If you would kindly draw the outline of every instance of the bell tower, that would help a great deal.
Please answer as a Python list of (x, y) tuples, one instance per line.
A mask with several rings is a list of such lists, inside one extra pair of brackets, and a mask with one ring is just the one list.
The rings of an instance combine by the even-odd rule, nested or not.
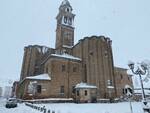
[(60, 6), (59, 8), (59, 12), (56, 18), (57, 22), (56, 35), (56, 39), (55, 48), (58, 50), (62, 50), (64, 46), (65, 47), (69, 47), (71, 48), (74, 44), (74, 20), (75, 14), (72, 13), (72, 9), (73, 10), (71, 5), (70, 4), (68, 0), (63, 0), (63, 1)]

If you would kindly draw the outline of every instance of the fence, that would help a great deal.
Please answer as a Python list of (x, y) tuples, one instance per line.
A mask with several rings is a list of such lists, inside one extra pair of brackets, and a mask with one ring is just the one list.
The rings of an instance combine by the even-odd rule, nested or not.
[(30, 103), (25, 103), (25, 105), (39, 111), (45, 113), (57, 113), (55, 111), (48, 109), (45, 108), (45, 106), (40, 107)]

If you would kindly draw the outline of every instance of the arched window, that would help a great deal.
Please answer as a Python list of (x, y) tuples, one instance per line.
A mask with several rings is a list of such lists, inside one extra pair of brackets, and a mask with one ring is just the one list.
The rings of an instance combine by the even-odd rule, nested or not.
[(70, 25), (72, 25), (72, 18), (69, 18), (68, 23)]
[(68, 7), (64, 10), (67, 12), (70, 12), (71, 11), (70, 7)]
[(69, 8), (65, 9), (68, 11), (66, 12), (70, 12)]
[(77, 67), (73, 67), (73, 72), (77, 72)]
[(64, 86), (61, 86), (60, 89), (60, 93), (63, 94), (64, 94)]
[(80, 94), (78, 89), (77, 92), (77, 96), (81, 95)]
[(88, 93), (86, 89), (85, 91), (85, 95), (86, 97)]
[(37, 93), (41, 93), (42, 86), (41, 85), (37, 85)]
[(64, 17), (64, 22), (66, 25), (67, 21), (67, 17)]

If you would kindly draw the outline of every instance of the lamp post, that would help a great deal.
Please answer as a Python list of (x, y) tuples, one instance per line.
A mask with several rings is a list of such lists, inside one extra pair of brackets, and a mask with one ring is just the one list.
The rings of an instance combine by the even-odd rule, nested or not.
[(130, 62), (128, 65), (131, 70), (133, 74), (138, 75), (139, 75), (141, 87), (142, 93), (142, 98), (144, 101), (146, 96), (145, 95), (142, 79), (142, 75), (146, 75), (148, 68), (147, 70), (147, 66), (141, 63), (141, 64), (137, 66), (137, 70), (134, 70), (135, 67), (134, 64), (135, 66), (134, 62)]

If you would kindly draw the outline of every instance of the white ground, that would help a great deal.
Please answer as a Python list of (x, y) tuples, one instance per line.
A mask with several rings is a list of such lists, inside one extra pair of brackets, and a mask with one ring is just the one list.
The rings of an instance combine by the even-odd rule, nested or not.
[(0, 99), (0, 113), (41, 113), (38, 111), (28, 107), (23, 104), (18, 104), (18, 107), (9, 109), (5, 108), (5, 106), (6, 100), (2, 99)]
[[(76, 104), (72, 103), (56, 104), (39, 104), (36, 106), (44, 106), (48, 109), (56, 111), (54, 112), (57, 113), (131, 113), (129, 104), (128, 102), (124, 102), (122, 103), (105, 104), (97, 103), (99, 104)], [(5, 108), (5, 100), (2, 100), (1, 98), (0, 103), (0, 113), (42, 113), (38, 111), (26, 106), (23, 104), (18, 104), (18, 107), (9, 109)], [(141, 103), (139, 102), (134, 102), (132, 103), (133, 109), (133, 113), (143, 113)]]

